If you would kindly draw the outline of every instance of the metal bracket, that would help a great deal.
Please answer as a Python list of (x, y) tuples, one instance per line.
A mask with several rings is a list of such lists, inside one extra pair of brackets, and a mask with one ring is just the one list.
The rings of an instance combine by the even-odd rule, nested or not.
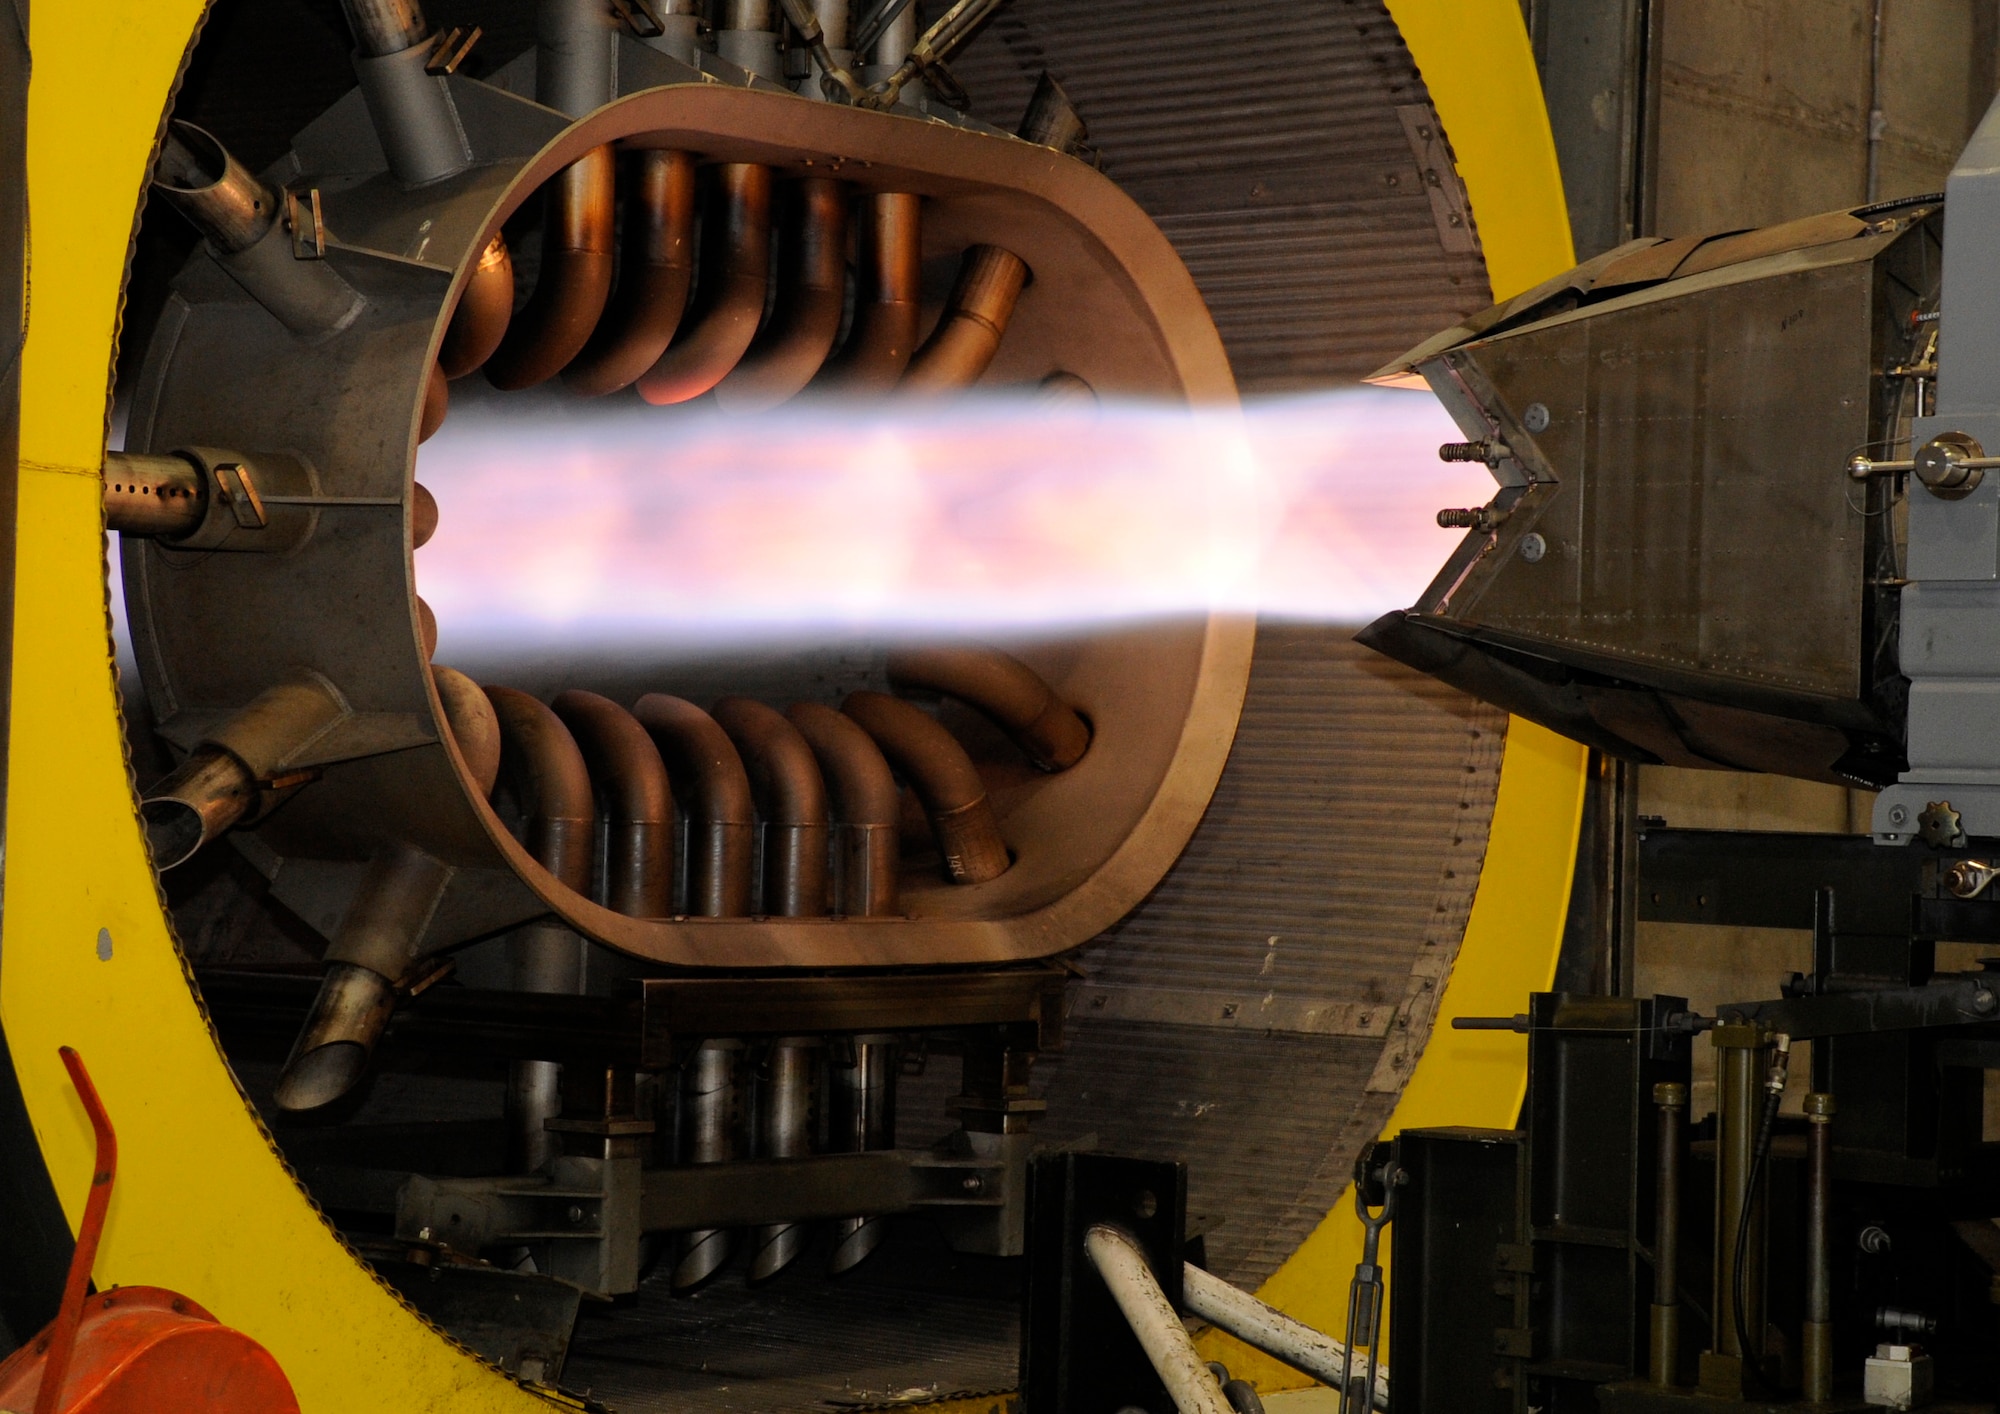
[(475, 26), (468, 31), (460, 27), (454, 27), (438, 36), (425, 63), (425, 73), (435, 76), (454, 74), (483, 34), (482, 27)]
[(284, 194), (286, 219), (294, 258), (302, 260), (321, 260), (326, 256), (326, 241), (320, 190), (315, 186), (302, 193), (287, 188)]

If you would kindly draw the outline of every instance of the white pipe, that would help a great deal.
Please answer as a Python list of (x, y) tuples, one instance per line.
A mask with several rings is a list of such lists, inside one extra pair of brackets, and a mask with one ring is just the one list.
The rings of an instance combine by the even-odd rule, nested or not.
[(1204, 1362), (1133, 1239), (1116, 1228), (1100, 1224), (1088, 1229), (1084, 1247), (1181, 1414), (1234, 1414), (1231, 1406)]
[[(1202, 1269), (1189, 1264), (1184, 1269), (1184, 1301), (1188, 1311), (1256, 1349), (1338, 1391), (1346, 1351), (1343, 1343), (1290, 1317)], [(1378, 1367), (1372, 1402), (1376, 1410), (1388, 1408), (1388, 1372)]]

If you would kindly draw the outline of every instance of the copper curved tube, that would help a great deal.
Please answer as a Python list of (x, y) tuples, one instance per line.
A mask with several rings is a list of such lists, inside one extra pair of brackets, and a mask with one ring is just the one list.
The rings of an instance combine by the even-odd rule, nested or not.
[(411, 506), (411, 537), (413, 550), (424, 546), (434, 535), (439, 519), (438, 506), (432, 493), (421, 483), (413, 483)]
[(525, 816), (524, 844), (532, 856), (562, 884), (581, 894), (590, 888), (595, 827), (595, 801), (585, 761), (567, 727), (548, 705), (516, 689), (488, 686), (485, 691), (498, 721), (502, 745), (501, 772), (511, 784)]
[(948, 880), (963, 884), (987, 882), (1007, 871), (1011, 861), (983, 782), (965, 749), (935, 720), (915, 706), (882, 693), (863, 691), (848, 695), (841, 710), (865, 730), (916, 793), (930, 821)]
[(437, 363), (447, 380), (464, 376), (482, 367), (498, 348), (512, 319), (515, 295), (515, 277), (511, 256), (503, 235), (497, 232), (479, 256), (457, 305), (440, 346)]
[(907, 367), (917, 345), (921, 308), (921, 197), (911, 193), (876, 192), (865, 197), (860, 227), (861, 298), (857, 301), (852, 329), (839, 354), (827, 365), (820, 381), (841, 391), (876, 392), (892, 389)]
[(583, 349), (602, 314), (612, 282), (615, 166), (611, 147), (593, 149), (557, 175), (548, 186), (540, 271), (531, 298), (515, 317), (483, 370), (492, 386), (512, 391), (536, 385), (560, 372)]
[(417, 597), (415, 601), (419, 625), (419, 637), (426, 663), (435, 655), (438, 639), (438, 628), (435, 613), (421, 597)]
[(917, 394), (935, 394), (959, 390), (973, 385), (992, 363), (1029, 276), (1028, 267), (1020, 257), (995, 245), (977, 245), (966, 251), (952, 295), (934, 331), (910, 361), (899, 388)]
[(733, 369), (751, 343), (764, 313), (769, 271), (771, 173), (766, 166), (728, 162), (717, 166), (715, 184), (705, 211), (701, 275), (690, 320), (654, 366), (636, 381), (641, 398), (653, 405), (675, 405), (709, 392)]
[(762, 912), (773, 917), (823, 916), (828, 910), (828, 855), (831, 835), (826, 787), (810, 745), (784, 715), (760, 701), (732, 696), (716, 703), (711, 715), (735, 745), (747, 769), (764, 828), (764, 883)]
[(751, 903), (755, 815), (750, 781), (734, 745), (712, 717), (689, 701), (664, 694), (647, 694), (631, 710), (657, 744), (686, 818), (687, 913), (694, 916), (729, 917), (748, 915)]
[(590, 692), (571, 690), (558, 694), (550, 705), (573, 735), (603, 799), (609, 826), (604, 867), (604, 904), (618, 913), (644, 918), (663, 918), (672, 914), (674, 800), (666, 768), (650, 735), (629, 712), (609, 699)]
[(837, 335), (845, 301), (847, 230), (847, 204), (844, 184), (827, 178), (807, 177), (797, 182), (775, 311), (742, 359), (714, 390), (717, 402), (725, 411), (743, 413), (759, 411), (781, 404), (804, 389), (823, 365)]
[(502, 753), (499, 723), (491, 702), (472, 678), (448, 666), (432, 664), (432, 679), (444, 712), (445, 722), (467, 771), (482, 797), (490, 796), (498, 776)]
[(819, 703), (797, 703), (788, 708), (786, 717), (810, 745), (829, 793), (836, 830), (837, 881), (835, 911), (848, 916), (891, 916), (898, 911), (900, 794), (887, 760), (870, 736), (855, 721)]
[(449, 403), (449, 386), (440, 368), (434, 364), (428, 374), (420, 417), (418, 436), (419, 443), (429, 440), (441, 427), (447, 416)]
[(629, 189), (621, 243), (622, 259), (618, 284), (592, 337), (580, 355), (564, 371), (565, 384), (582, 396), (599, 396), (627, 387), (654, 365), (667, 348), (682, 320), (693, 278), (697, 164), (691, 152), (647, 148), (629, 157)]
[(969, 645), (899, 650), (888, 655), (887, 676), (895, 688), (933, 692), (960, 699), (990, 719), (1044, 771), (1063, 771), (1081, 759), (1090, 744), (1090, 727), (1032, 668), (997, 648)]

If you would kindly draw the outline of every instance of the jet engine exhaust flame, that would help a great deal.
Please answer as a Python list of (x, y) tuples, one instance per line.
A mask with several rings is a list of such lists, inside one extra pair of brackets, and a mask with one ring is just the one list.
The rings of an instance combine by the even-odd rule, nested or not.
[(1252, 401), (1239, 408), (1192, 409), (1132, 401), (1050, 403), (1025, 396), (963, 399), (951, 404), (799, 402), (749, 420), (704, 407), (615, 409), (531, 395), (468, 403), (420, 453), (418, 475), (443, 508), (437, 535), (418, 555), (419, 589), (438, 615), (443, 659), (514, 645), (704, 644), (829, 633), (894, 639), (968, 632), (1001, 636), (1221, 611), (1354, 624), (1414, 601), (1458, 537), (1435, 526), (1436, 507), (1483, 503), (1493, 489), (1484, 468), (1439, 463), (1436, 447), (1459, 433), (1428, 394), (1361, 388)]

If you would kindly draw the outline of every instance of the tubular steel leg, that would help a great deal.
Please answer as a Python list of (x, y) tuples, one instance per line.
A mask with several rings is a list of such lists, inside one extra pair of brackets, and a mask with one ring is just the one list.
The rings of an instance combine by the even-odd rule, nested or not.
[(1655, 1290), (1651, 1308), (1649, 1374), (1653, 1384), (1665, 1388), (1674, 1385), (1679, 1343), (1678, 1253), (1680, 1217), (1680, 1185), (1684, 1139), (1684, 1121), (1688, 1097), (1686, 1085), (1676, 1082), (1662, 1082), (1654, 1087), (1654, 1100), (1659, 1110), (1658, 1161), (1654, 1255)]
[(1832, 1327), (1830, 1253), (1831, 1165), (1830, 1125), (1835, 1109), (1833, 1095), (1815, 1092), (1805, 1098), (1805, 1112), (1809, 1123), (1808, 1140), (1806, 1263), (1806, 1291), (1802, 1346), (1803, 1397), (1809, 1402), (1824, 1403), (1832, 1398)]

